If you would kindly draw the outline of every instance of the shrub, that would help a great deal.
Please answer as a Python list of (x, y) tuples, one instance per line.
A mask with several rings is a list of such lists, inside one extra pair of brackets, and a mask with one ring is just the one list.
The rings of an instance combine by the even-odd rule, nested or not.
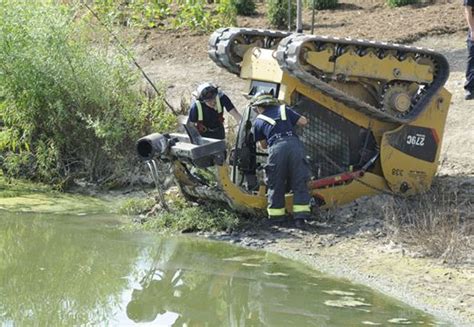
[(178, 231), (185, 232), (208, 231), (213, 231), (232, 230), (238, 227), (239, 223), (239, 218), (236, 213), (213, 203), (209, 203), (205, 206), (191, 206), (187, 203), (181, 206), (174, 204), (175, 207), (173, 211), (169, 212), (163, 211), (153, 218), (149, 218), (144, 224), (143, 228), (150, 230), (169, 231), (174, 232)]
[[(333, 9), (337, 7), (338, 5), (338, 0), (314, 0), (314, 9), (319, 10), (329, 9)], [(306, 0), (305, 3), (307, 7), (312, 8), (313, 6), (313, 0)]]
[(10, 177), (23, 177), (60, 186), (72, 178), (84, 178), (90, 181), (109, 184), (126, 183), (132, 170), (136, 164), (134, 146), (136, 140), (158, 126), (162, 128), (171, 127), (175, 119), (166, 112), (162, 98), (149, 99), (138, 90), (139, 74), (131, 69), (128, 57), (112, 52), (113, 47), (89, 40), (89, 35), (97, 35), (100, 29), (88, 25), (79, 19), (73, 19), (75, 13), (71, 8), (46, 2), (19, 2), (11, 0), (0, 0), (0, 40), (0, 120), (5, 124), (0, 131), (0, 153), (2, 170)]
[(255, 14), (256, 5), (254, 0), (234, 0), (234, 4), (238, 15), (249, 16)]
[(219, 20), (219, 26), (235, 26), (237, 23), (236, 18), (237, 14), (237, 10), (233, 0), (220, 0), (216, 8), (218, 14)]
[(212, 7), (208, 5), (209, 1), (204, 0), (174, 1), (169, 0), (163, 1), (136, 0), (132, 1), (122, 1), (98, 0), (94, 2), (94, 9), (100, 16), (105, 21), (111, 24), (144, 28), (149, 28), (162, 27), (169, 28), (170, 26), (195, 30), (208, 31), (222, 26), (235, 25), (237, 10), (234, 0), (220, 0), (215, 6), (215, 12), (211, 11)]
[(173, 20), (173, 26), (180, 28), (186, 28), (205, 31), (211, 30), (217, 28), (219, 24), (218, 18), (212, 15), (210, 11), (205, 9), (206, 2), (202, 0), (186, 2), (180, 5), (176, 16)]
[[(286, 29), (288, 26), (288, 0), (268, 0), (268, 7), (267, 16), (271, 24), (277, 28), (282, 29)], [(291, 8), (290, 12), (291, 22), (292, 22), (291, 27), (295, 26), (296, 9), (296, 5), (295, 1), (291, 1)]]
[(399, 7), (411, 4), (415, 4), (418, 3), (418, 0), (387, 0), (388, 5), (391, 7)]

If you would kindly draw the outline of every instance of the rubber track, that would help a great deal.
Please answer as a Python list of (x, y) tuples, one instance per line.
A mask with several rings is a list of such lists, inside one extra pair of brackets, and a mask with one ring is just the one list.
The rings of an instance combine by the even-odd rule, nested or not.
[[(333, 99), (376, 119), (388, 122), (405, 124), (415, 119), (429, 104), (437, 93), (445, 84), (449, 76), (449, 64), (444, 56), (434, 51), (424, 48), (404, 46), (380, 42), (326, 37), (265, 30), (230, 28), (222, 28), (213, 33), (210, 38), (208, 52), (211, 59), (219, 66), (225, 68), (230, 72), (239, 75), (240, 71), (240, 62), (235, 62), (231, 46), (235, 39), (256, 36), (265, 37), (266, 41), (264, 47), (268, 49), (275, 48), (275, 44), (279, 41), (276, 53), (276, 57), (282, 70), (297, 78), (304, 83), (320, 91)], [(388, 51), (392, 50), (403, 53), (410, 53), (416, 56), (422, 56), (432, 61), (436, 69), (434, 78), (432, 83), (425, 86), (421, 93), (413, 99), (410, 110), (403, 115), (395, 116), (389, 114), (382, 108), (377, 108), (347, 94), (331, 86), (308, 71), (303, 67), (299, 59), (303, 45), (309, 42), (331, 44), (335, 46), (354, 46), (358, 48), (374, 48)]]
[(215, 31), (211, 36), (208, 43), (208, 53), (210, 58), (219, 66), (226, 69), (233, 74), (240, 75), (240, 62), (236, 62), (232, 53), (232, 45), (236, 39), (241, 37), (250, 38), (255, 36), (258, 37), (264, 37), (265, 41), (263, 48), (268, 49), (276, 49), (279, 41), (286, 37), (291, 35), (291, 33), (278, 31), (253, 29), (237, 28), (222, 28)]
[[(444, 85), (449, 76), (449, 64), (444, 56), (431, 50), (417, 47), (401, 46), (400, 45), (369, 41), (336, 38), (316, 36), (300, 35), (295, 34), (284, 39), (280, 42), (276, 53), (276, 57), (282, 69), (291, 75), (295, 76), (303, 82), (319, 90), (329, 96), (343, 103), (352, 108), (362, 111), (369, 116), (384, 121), (404, 124), (414, 120), (428, 106), (432, 99)], [(416, 97), (409, 111), (403, 116), (393, 116), (383, 111), (383, 108), (376, 108), (345, 93), (331, 86), (304, 69), (299, 59), (304, 45), (309, 42), (314, 43), (316, 42), (321, 43), (347, 46), (348, 45), (355, 46), (359, 48), (375, 48), (387, 51), (393, 50), (402, 52), (406, 54), (412, 54), (422, 56), (431, 60), (436, 68), (436, 73), (432, 83), (425, 86), (421, 94)]]

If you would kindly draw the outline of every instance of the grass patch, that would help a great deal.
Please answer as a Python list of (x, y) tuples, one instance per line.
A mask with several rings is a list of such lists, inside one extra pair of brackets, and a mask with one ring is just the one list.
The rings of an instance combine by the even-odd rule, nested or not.
[(158, 197), (149, 197), (145, 199), (131, 199), (125, 202), (119, 210), (120, 213), (132, 216), (135, 223), (134, 227), (141, 229), (152, 231), (167, 232), (180, 232), (184, 233), (202, 231), (230, 231), (236, 229), (240, 224), (240, 218), (238, 214), (219, 203), (210, 203), (206, 202), (206, 205), (200, 205), (196, 203), (186, 201), (177, 191), (166, 192), (166, 202), (170, 209), (169, 212), (163, 209), (159, 202)]
[(16, 197), (30, 194), (45, 193), (55, 193), (54, 189), (50, 186), (39, 183), (34, 183), (27, 181), (5, 178), (0, 172), (0, 198), (5, 198)]
[(145, 214), (153, 209), (156, 203), (155, 199), (149, 198), (132, 198), (127, 200), (119, 207), (118, 213), (121, 214), (131, 216), (137, 216), (141, 214)]
[(238, 215), (233, 212), (217, 205), (211, 205), (204, 207), (198, 206), (186, 207), (179, 210), (168, 212), (161, 212), (156, 216), (146, 221), (143, 226), (148, 230), (155, 230), (177, 232), (217, 231), (227, 230), (228, 231), (235, 229), (239, 223)]
[(26, 180), (8, 179), (4, 177), (0, 174), (0, 209), (7, 210), (11, 212), (24, 212), (47, 213), (51, 214), (56, 213), (66, 213), (70, 214), (108, 212), (113, 212), (115, 209), (115, 203), (92, 196), (59, 192), (50, 186), (39, 183), (34, 183)]
[(397, 240), (410, 246), (426, 256), (441, 259), (447, 263), (455, 264), (467, 261), (474, 248), (473, 239), (473, 203), (469, 195), (462, 193), (462, 189), (453, 190), (442, 184), (436, 184), (428, 193), (405, 199), (395, 198), (384, 207), (384, 216), (389, 233)]

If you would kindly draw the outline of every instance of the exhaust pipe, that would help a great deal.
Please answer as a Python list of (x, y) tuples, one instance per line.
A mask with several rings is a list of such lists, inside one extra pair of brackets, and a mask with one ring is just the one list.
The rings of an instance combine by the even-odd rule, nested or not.
[(136, 146), (137, 153), (140, 158), (145, 161), (153, 159), (156, 156), (160, 156), (167, 153), (169, 148), (169, 136), (164, 135), (159, 133), (154, 133), (143, 137), (138, 140)]

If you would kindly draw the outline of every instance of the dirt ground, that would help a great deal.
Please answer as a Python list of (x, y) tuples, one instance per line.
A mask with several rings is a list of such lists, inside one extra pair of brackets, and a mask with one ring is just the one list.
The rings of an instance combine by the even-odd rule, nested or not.
[[(321, 271), (367, 285), (459, 326), (474, 326), (474, 258), (468, 256), (462, 264), (454, 267), (446, 265), (442, 260), (427, 259), (388, 238), (383, 231), (383, 222), (379, 216), (380, 206), (386, 199), (382, 196), (358, 201), (334, 213), (331, 221), (314, 223), (310, 230), (302, 231), (289, 228), (262, 228), (239, 233), (211, 235), (206, 236), (254, 248), (275, 252), (293, 259), (299, 260)], [(390, 9), (381, 0), (342, 0), (337, 10), (316, 12), (315, 34), (369, 39), (399, 43), (408, 43), (435, 49), (447, 57), (451, 67), (451, 75), (445, 87), (453, 94), (444, 137), (438, 181), (461, 191), (471, 205), (474, 201), (474, 103), (463, 100), (463, 86), (466, 55), (465, 42), (466, 27), (461, 1), (431, 1), (432, 4)], [(175, 107), (179, 107), (182, 98), (189, 100), (191, 92), (201, 81), (214, 81), (228, 94), (239, 109), (247, 103), (241, 92), (245, 91), (243, 81), (218, 67), (207, 57), (207, 34), (149, 30), (141, 34), (137, 40), (137, 49), (140, 63), (153, 80), (162, 82), (168, 86), (166, 97)], [(239, 25), (247, 27), (268, 28), (261, 3), (256, 16), (249, 18), (239, 18)], [(305, 32), (310, 31), (311, 12), (304, 12)]]

